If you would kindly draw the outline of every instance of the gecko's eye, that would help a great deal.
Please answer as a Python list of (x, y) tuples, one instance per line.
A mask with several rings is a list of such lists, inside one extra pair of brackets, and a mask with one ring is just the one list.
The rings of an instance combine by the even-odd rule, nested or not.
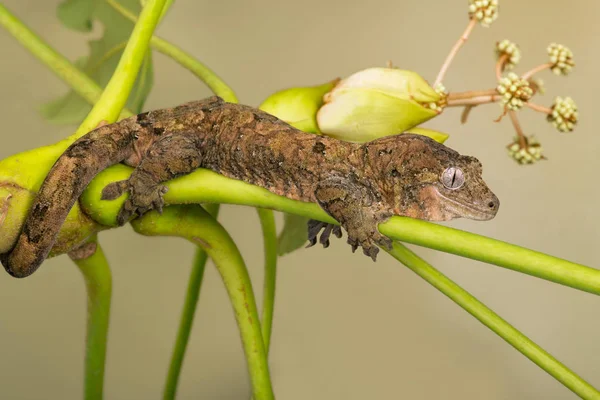
[(452, 189), (452, 190), (460, 188), (464, 183), (465, 179), (463, 171), (459, 168), (455, 167), (449, 167), (442, 173), (441, 177), (441, 181), (444, 186), (448, 189)]
[(134, 137), (134, 140), (138, 140), (139, 138), (139, 136), (136, 132), (133, 137)]

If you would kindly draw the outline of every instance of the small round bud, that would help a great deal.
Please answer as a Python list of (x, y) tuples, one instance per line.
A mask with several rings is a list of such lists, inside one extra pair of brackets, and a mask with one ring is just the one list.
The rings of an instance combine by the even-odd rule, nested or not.
[(573, 131), (578, 121), (578, 111), (576, 103), (569, 97), (561, 98), (563, 97), (556, 97), (554, 104), (552, 107), (552, 113), (547, 116), (547, 120), (560, 132), (569, 132)]
[(533, 94), (533, 91), (530, 86), (528, 81), (521, 78), (516, 74), (511, 72), (505, 77), (500, 80), (497, 89), (498, 93), (502, 95), (502, 105), (510, 110), (517, 110), (523, 107), (524, 103), (530, 100)]
[(567, 75), (575, 65), (573, 58), (573, 54), (570, 49), (562, 45), (554, 43), (551, 43), (547, 49), (548, 54), (550, 58), (550, 63), (552, 64), (551, 69), (556, 75)]
[(431, 102), (428, 104), (429, 108), (439, 113), (441, 113), (443, 109), (444, 108), (445, 108), (447, 104), (447, 100), (448, 92), (444, 85), (441, 83), (437, 83), (434, 87), (435, 92), (439, 94), (440, 98), (439, 100), (435, 102)]
[(506, 60), (504, 66), (505, 69), (510, 70), (514, 68), (519, 62), (521, 58), (521, 53), (519, 47), (514, 43), (506, 39), (500, 42), (497, 42), (495, 50), (497, 58), (499, 60), (502, 56), (506, 56)]
[(542, 148), (539, 142), (532, 136), (525, 138), (525, 145), (523, 146), (517, 135), (507, 147), (509, 155), (513, 159), (520, 164), (532, 164), (540, 160), (545, 158), (542, 153)]
[(498, 18), (498, 0), (469, 0), (469, 16), (471, 19), (475, 19), (480, 22), (481, 26), (487, 27), (494, 21)]

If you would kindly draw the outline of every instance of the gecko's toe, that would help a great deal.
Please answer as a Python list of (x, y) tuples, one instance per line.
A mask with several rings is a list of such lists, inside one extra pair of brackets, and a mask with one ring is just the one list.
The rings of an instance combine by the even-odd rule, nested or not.
[(377, 254), (379, 253), (379, 248), (375, 246), (370, 246), (366, 245), (366, 248), (363, 244), (363, 253), (367, 256), (369, 257), (375, 262), (377, 258)]
[[(308, 239), (309, 243), (306, 247), (311, 247), (315, 245), (317, 241), (322, 244), (324, 248), (329, 247), (330, 243), (330, 237), (332, 233), (339, 238), (343, 235), (340, 227), (335, 225), (315, 220), (308, 220)], [(323, 231), (319, 237), (319, 232)]]
[(128, 180), (123, 180), (121, 181), (113, 182), (105, 186), (102, 191), (101, 196), (101, 200), (114, 200), (118, 198), (125, 192), (128, 190)]
[(337, 238), (341, 238), (342, 236), (342, 231), (341, 226), (335, 225), (333, 227), (333, 233)]

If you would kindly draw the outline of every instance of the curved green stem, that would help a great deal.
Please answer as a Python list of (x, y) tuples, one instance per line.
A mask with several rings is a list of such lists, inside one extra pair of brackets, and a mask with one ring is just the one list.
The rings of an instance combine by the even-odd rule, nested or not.
[(88, 257), (74, 260), (84, 277), (87, 295), (87, 330), (84, 387), (84, 399), (89, 400), (101, 400), (103, 396), (103, 386), (110, 310), (112, 286), (112, 279), (109, 265), (102, 249), (95, 238), (88, 243), (96, 246), (95, 252)]
[[(180, 318), (180, 322), (168, 372), (163, 395), (163, 400), (168, 400), (175, 399), (180, 375), (193, 323), (199, 297), (208, 255), (201, 247), (197, 247), (193, 264), (191, 270), (183, 308)], [(208, 213), (216, 220), (219, 210), (219, 205), (210, 204), (204, 207)]]
[(0, 3), (0, 24), (24, 46), (27, 50), (51, 70), (60, 78), (66, 82), (83, 98), (91, 104), (95, 104), (99, 100), (102, 90), (94, 81), (76, 67), (67, 59), (53, 49), (9, 11), (4, 5)]
[(135, 82), (140, 68), (145, 58), (150, 40), (163, 11), (166, 0), (150, 0), (142, 10), (140, 17), (133, 30), (116, 68), (104, 91), (74, 135), (66, 139), (73, 141), (95, 128), (102, 121), (115, 122), (125, 105)]
[(237, 247), (225, 229), (200, 206), (178, 206), (166, 208), (162, 215), (155, 212), (151, 212), (130, 223), (137, 232), (144, 235), (176, 236), (184, 238), (203, 248), (214, 262), (222, 278), (234, 309), (235, 315), (241, 335), (247, 362), (254, 395), (255, 399), (274, 399), (273, 395), (265, 349), (260, 328), (260, 322), (250, 279), (242, 257)]
[[(174, 60), (182, 66), (191, 72), (203, 82), (216, 94), (228, 102), (237, 102), (238, 100), (233, 90), (213, 71), (208, 67), (183, 50), (167, 41), (154, 35), (151, 39), (150, 44), (154, 49), (166, 55)], [(137, 22), (137, 17), (131, 11), (127, 9), (115, 0), (106, 0), (116, 11), (133, 22)]]
[(584, 399), (600, 399), (600, 393), (592, 386), (515, 328), (470, 294), (407, 248), (401, 244), (395, 242), (393, 250), (388, 253), (408, 267), (414, 272), (448, 297), (520, 352), (580, 397)]
[(269, 352), (275, 301), (276, 278), (278, 253), (277, 252), (277, 238), (276, 225), (273, 211), (259, 208), (257, 208), (258, 213), (263, 233), (264, 259), (263, 299), (261, 325), (263, 338), (267, 355)]

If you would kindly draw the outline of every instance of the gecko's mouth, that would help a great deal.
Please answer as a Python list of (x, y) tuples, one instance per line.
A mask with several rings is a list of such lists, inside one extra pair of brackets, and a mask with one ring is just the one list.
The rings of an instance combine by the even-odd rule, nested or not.
[(490, 192), (490, 195), (488, 199), (480, 203), (466, 202), (462, 202), (454, 198), (451, 198), (445, 195), (436, 188), (437, 191), (440, 197), (441, 202), (446, 210), (458, 217), (468, 218), (470, 219), (482, 221), (493, 219), (497, 213), (499, 208), (499, 201), (497, 197)]

